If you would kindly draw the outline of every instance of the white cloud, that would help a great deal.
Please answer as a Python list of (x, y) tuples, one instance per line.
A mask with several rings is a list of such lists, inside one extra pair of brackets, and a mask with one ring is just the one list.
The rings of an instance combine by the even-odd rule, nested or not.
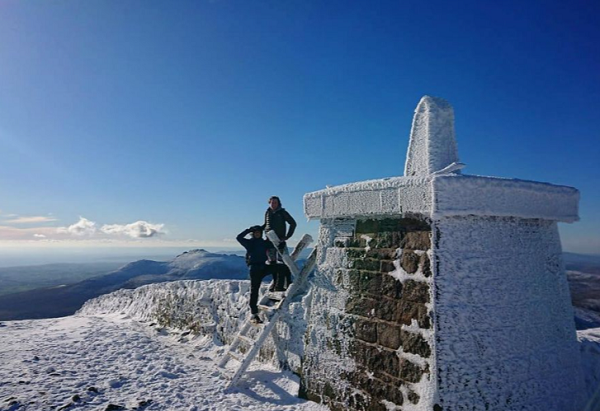
[(106, 234), (115, 235), (125, 235), (134, 238), (148, 238), (157, 236), (165, 233), (163, 230), (165, 224), (154, 224), (144, 221), (138, 221), (133, 223), (124, 225), (115, 224), (102, 226), (101, 231)]
[[(78, 221), (71, 225), (58, 227), (57, 226), (29, 225), (20, 226), (16, 225), (3, 225), (0, 218), (0, 243), (8, 244), (5, 242), (25, 243), (29, 241), (33, 244), (47, 243), (53, 241), (58, 241), (65, 244), (86, 244), (90, 246), (97, 244), (117, 243), (123, 245), (128, 244), (132, 245), (144, 243), (156, 245), (164, 240), (157, 239), (149, 243), (145, 239), (159, 237), (167, 232), (164, 224), (155, 224), (144, 221), (139, 221), (129, 224), (108, 224), (102, 225), (80, 216)], [(180, 240), (175, 246), (180, 246), (185, 240)]]
[(17, 218), (8, 219), (10, 220), (5, 220), (5, 223), (22, 224), (37, 223), (50, 222), (55, 221), (58, 219), (52, 217), (44, 216), (37, 216), (21, 217), (17, 217), (14, 215), (7, 215), (7, 217), (11, 216)]
[(59, 227), (55, 230), (59, 233), (67, 234), (71, 234), (79, 236), (92, 235), (97, 232), (96, 223), (85, 218), (80, 216), (80, 218), (78, 222), (68, 227)]
[[(16, 238), (6, 238), (2, 236), (2, 227), (0, 227), (0, 248), (4, 249), (38, 249), (41, 247), (45, 249), (106, 249), (115, 250), (115, 247), (137, 249), (141, 247), (151, 249), (171, 248), (175, 247), (184, 249), (203, 248), (231, 248), (231, 244), (224, 243), (220, 241), (206, 240), (196, 240), (192, 241), (180, 239), (176, 240), (167, 240), (162, 236), (155, 238), (151, 241), (147, 239), (132, 239), (128, 237), (119, 237), (113, 236), (105, 238), (89, 237), (80, 237), (70, 236), (70, 238), (57, 239), (51, 237), (53, 233), (48, 233), (46, 239), (38, 238), (34, 238), (32, 233)], [(55, 228), (51, 228), (56, 236)]]

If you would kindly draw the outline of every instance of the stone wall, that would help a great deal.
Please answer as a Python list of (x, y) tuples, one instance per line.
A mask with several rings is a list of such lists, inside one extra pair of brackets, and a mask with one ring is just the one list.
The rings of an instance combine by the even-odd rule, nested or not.
[(414, 408), (425, 409), (432, 400), (432, 372), (433, 362), (431, 304), (431, 226), (422, 218), (390, 218), (390, 219), (346, 220), (342, 219), (322, 220), (319, 242), (319, 261), (313, 280), (306, 338), (305, 355), (302, 370), (302, 395), (312, 400), (325, 403), (333, 410), (385, 410), (394, 405), (407, 409)]
[[(248, 302), (250, 291), (250, 281), (234, 280), (184, 280), (179, 281), (151, 284), (132, 289), (123, 289), (100, 296), (85, 303), (78, 313), (84, 315), (100, 315), (113, 314), (124, 315), (139, 321), (175, 330), (190, 331), (197, 336), (211, 336), (218, 345), (231, 343), (247, 319), (250, 313)], [(304, 345), (302, 337), (305, 333), (306, 327), (303, 296), (298, 296), (290, 304), (288, 313), (276, 325), (278, 340), (276, 345), (271, 335), (260, 349), (258, 360), (271, 363), (276, 366), (287, 365), (293, 372), (300, 373)], [(251, 327), (248, 336), (255, 339), (262, 328)], [(262, 286), (261, 295), (266, 291), (267, 283)], [(246, 347), (242, 344), (239, 351), (246, 352)]]

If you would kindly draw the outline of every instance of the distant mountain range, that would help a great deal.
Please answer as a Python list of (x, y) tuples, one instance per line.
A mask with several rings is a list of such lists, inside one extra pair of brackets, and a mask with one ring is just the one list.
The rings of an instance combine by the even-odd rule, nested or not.
[(600, 255), (595, 255), (579, 254), (567, 252), (563, 252), (563, 256), (567, 270), (584, 272), (589, 273), (596, 274), (600, 274)]
[(71, 284), (114, 271), (122, 266), (123, 262), (92, 262), (88, 263), (57, 263), (36, 265), (9, 267), (0, 267), (0, 295), (10, 294), (44, 287), (48, 288), (63, 285)]
[[(0, 269), (0, 285), (10, 284), (10, 280), (16, 281), (19, 277), (39, 280), (45, 276), (48, 280), (54, 277), (54, 284), (62, 284), (57, 286), (38, 288), (26, 291), (0, 295), (0, 320), (9, 320), (49, 318), (71, 315), (90, 299), (123, 288), (135, 288), (145, 284), (190, 279), (202, 280), (211, 279), (244, 279), (248, 277), (243, 251), (233, 251), (225, 253), (213, 253), (201, 249), (185, 252), (168, 261), (139, 260), (125, 265), (106, 274), (89, 277), (115, 266), (105, 265), (96, 265), (56, 264), (26, 268)], [(564, 259), (573, 301), (577, 315), (576, 322), (579, 329), (600, 326), (600, 256), (564, 253)], [(311, 250), (305, 250), (304, 256)], [(64, 282), (57, 282), (57, 278)]]
[(142, 260), (130, 263), (110, 273), (63, 286), (40, 288), (32, 290), (5, 295), (0, 295), (0, 320), (8, 320), (48, 318), (71, 315), (89, 299), (123, 288), (135, 288), (146, 284), (179, 280), (234, 279), (246, 279), (248, 275), (248, 270), (243, 257), (231, 254), (216, 254), (200, 249), (183, 253), (169, 261), (163, 262), (148, 260)]

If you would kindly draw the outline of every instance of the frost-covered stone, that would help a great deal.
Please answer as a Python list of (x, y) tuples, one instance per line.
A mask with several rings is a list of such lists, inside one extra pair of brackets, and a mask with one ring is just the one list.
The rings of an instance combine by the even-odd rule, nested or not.
[(426, 96), (421, 99), (414, 116), (404, 176), (346, 184), (309, 193), (304, 196), (304, 210), (308, 218), (315, 219), (331, 218), (382, 217), (414, 213), (440, 218), (447, 216), (469, 215), (488, 216), (506, 216), (526, 218), (538, 218), (556, 221), (571, 222), (578, 220), (579, 191), (574, 188), (524, 180), (464, 175), (458, 174), (465, 164), (459, 163), (454, 130), (454, 113), (449, 103), (442, 99)]
[(454, 133), (454, 114), (451, 106), (442, 99), (423, 97), (415, 112), (404, 176), (349, 184), (305, 194), (304, 203), (306, 216), (321, 219), (317, 266), (312, 284), (302, 376), (305, 397), (328, 404), (333, 410), (523, 410), (580, 411), (585, 391), (570, 299), (556, 223), (578, 221), (579, 192), (574, 188), (521, 180), (461, 175)]
[(469, 215), (480, 216), (498, 216), (527, 218), (533, 218), (571, 223), (579, 220), (578, 214), (579, 192), (575, 188), (523, 180), (461, 175), (439, 175), (432, 180), (432, 189), (435, 198), (432, 208), (432, 214), (436, 217)]
[[(116, 314), (147, 323), (182, 330), (191, 330), (196, 334), (212, 338), (217, 345), (230, 344), (250, 314), (249, 306), (250, 282), (239, 280), (209, 280), (205, 281), (185, 280), (147, 285), (132, 289), (123, 289), (90, 300), (75, 314), (85, 316)], [(259, 356), (259, 360), (271, 362), (279, 366), (282, 359), (293, 371), (299, 371), (303, 345), (302, 337), (305, 331), (306, 325), (304, 318), (306, 304), (299, 297), (290, 304), (289, 311), (277, 325), (280, 352), (286, 352), (286, 359), (278, 358), (276, 347), (271, 337), (263, 346)], [(248, 336), (253, 338), (260, 328), (253, 328)], [(267, 289), (265, 284), (261, 292)]]
[(410, 212), (430, 212), (432, 207), (431, 186), (431, 177), (395, 177), (381, 180), (375, 180), (338, 186), (306, 194), (304, 198), (304, 206), (305, 214), (310, 218), (333, 218), (363, 216), (378, 216), (395, 215)]
[(454, 127), (454, 112), (452, 106), (444, 99), (424, 95), (417, 106), (413, 120), (404, 174), (406, 176), (426, 176), (443, 169), (459, 161)]
[(491, 216), (508, 216), (526, 218), (537, 218), (565, 222), (573, 222), (579, 220), (578, 213), (579, 191), (571, 187), (522, 180), (450, 174), (446, 175), (440, 174), (424, 178), (420, 177), (397, 177), (343, 185), (309, 193), (304, 196), (304, 210), (309, 219), (331, 218), (379, 217), (414, 213), (438, 217), (468, 215)]
[[(307, 331), (307, 340), (302, 371), (304, 393), (306, 397), (325, 403), (332, 409), (386, 410), (388, 406), (409, 403), (408, 394), (414, 402), (427, 391), (426, 386), (432, 382), (432, 322), (430, 316), (431, 280), (423, 274), (430, 269), (430, 260), (421, 257), (429, 252), (431, 228), (426, 220), (412, 218), (388, 218), (390, 219), (334, 220), (323, 220), (318, 247), (320, 262), (313, 280)], [(401, 249), (401, 243), (411, 234), (415, 234), (410, 244), (418, 246), (421, 250)], [(400, 263), (404, 257), (412, 260), (411, 274), (403, 270)], [(347, 230), (352, 223), (354, 230)]]

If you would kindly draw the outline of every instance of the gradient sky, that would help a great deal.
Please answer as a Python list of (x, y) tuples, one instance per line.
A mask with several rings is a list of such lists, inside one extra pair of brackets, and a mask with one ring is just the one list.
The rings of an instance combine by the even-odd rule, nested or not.
[[(573, 186), (581, 190), (580, 223), (560, 225), (565, 250), (600, 254), (600, 52), (600, 3), (593, 1), (488, 2), (320, 1), (29, 1), (1, 0), (0, 5), (0, 246), (4, 248), (73, 247), (237, 246), (231, 241), (242, 228), (261, 222), (269, 195), (278, 194), (299, 223), (299, 232), (315, 233), (318, 223), (307, 223), (302, 212), (302, 194), (332, 185), (402, 174), (413, 110), (423, 94), (445, 97), (454, 107), (460, 159), (468, 165), (465, 173), (537, 180)], [(156, 231), (165, 234), (142, 239)], [(128, 225), (140, 220), (150, 224)]]

